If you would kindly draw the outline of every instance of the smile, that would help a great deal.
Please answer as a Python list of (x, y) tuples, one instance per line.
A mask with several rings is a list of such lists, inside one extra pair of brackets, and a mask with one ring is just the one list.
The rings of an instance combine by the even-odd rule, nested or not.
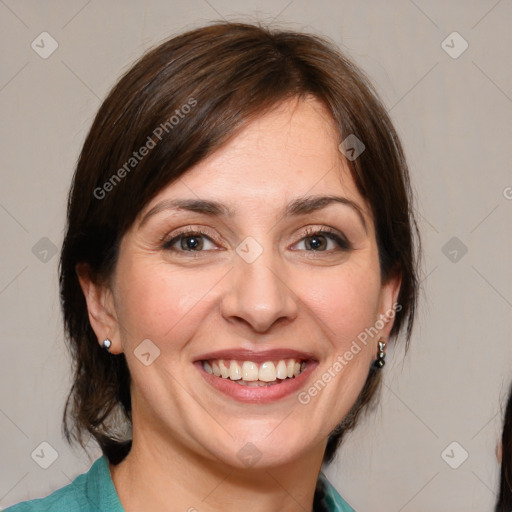
[(194, 364), (207, 384), (222, 396), (226, 396), (241, 402), (262, 404), (276, 401), (297, 393), (303, 388), (319, 363), (317, 358), (311, 353), (301, 352), (291, 349), (277, 349), (261, 351), (256, 351), (241, 349), (230, 349), (202, 354), (196, 357)]
[(233, 381), (240, 385), (244, 385), (253, 387), (260, 386), (268, 386), (277, 384), (287, 379), (298, 377), (305, 369), (307, 365), (306, 362), (298, 359), (282, 359), (275, 361), (266, 361), (261, 364), (251, 361), (244, 361), (216, 359), (202, 362), (203, 367), (206, 372), (212, 375)]

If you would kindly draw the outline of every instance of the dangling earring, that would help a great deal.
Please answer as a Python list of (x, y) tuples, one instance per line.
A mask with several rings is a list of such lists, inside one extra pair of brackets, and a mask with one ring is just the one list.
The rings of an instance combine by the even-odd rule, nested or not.
[(112, 344), (111, 340), (107, 339), (103, 340), (102, 345), (102, 346), (108, 353), (110, 350), (110, 348)]
[(385, 364), (385, 357), (386, 355), (385, 351), (386, 343), (382, 340), (378, 342), (378, 355), (376, 360), (374, 364), (376, 368), (381, 369)]

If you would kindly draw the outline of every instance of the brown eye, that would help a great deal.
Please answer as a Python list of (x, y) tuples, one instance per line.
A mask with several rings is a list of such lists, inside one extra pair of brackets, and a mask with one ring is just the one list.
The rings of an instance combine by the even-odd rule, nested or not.
[(181, 249), (186, 250), (201, 250), (204, 245), (203, 240), (201, 236), (193, 235), (195, 236), (182, 236), (180, 242)]
[(324, 230), (309, 230), (304, 238), (298, 244), (304, 243), (304, 248), (302, 249), (311, 252), (328, 252), (338, 250), (349, 250), (351, 247), (349, 242), (341, 235), (336, 232)]
[(211, 239), (201, 232), (188, 232), (184, 233), (180, 233), (163, 244), (163, 248), (169, 250), (180, 252), (201, 252), (215, 249), (215, 245), (211, 240)]
[(328, 244), (328, 243), (325, 236), (321, 235), (315, 235), (308, 237), (309, 239), (310, 240), (306, 242), (306, 248), (308, 249), (319, 250), (325, 250)]

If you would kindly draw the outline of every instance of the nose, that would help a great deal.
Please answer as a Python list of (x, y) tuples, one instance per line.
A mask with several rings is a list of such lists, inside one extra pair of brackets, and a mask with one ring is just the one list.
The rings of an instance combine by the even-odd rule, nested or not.
[(248, 263), (240, 257), (235, 257), (235, 268), (228, 274), (229, 278), (228, 287), (222, 298), (221, 308), (222, 316), (231, 323), (242, 324), (259, 333), (265, 333), (278, 323), (284, 324), (292, 321), (296, 318), (298, 309), (296, 296), (285, 279), (283, 269), (276, 257), (264, 251), (254, 262)]

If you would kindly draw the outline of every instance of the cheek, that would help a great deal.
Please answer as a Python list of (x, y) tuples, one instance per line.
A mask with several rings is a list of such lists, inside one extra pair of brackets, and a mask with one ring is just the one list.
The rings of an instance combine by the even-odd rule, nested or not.
[(380, 275), (369, 267), (356, 267), (350, 268), (346, 267), (337, 272), (327, 273), (323, 276), (317, 275), (314, 282), (305, 284), (302, 278), (298, 277), (297, 285), (302, 289), (301, 299), (314, 313), (329, 339), (340, 348), (354, 339), (367, 328), (372, 327), (378, 318), (379, 295), (380, 289)]
[(128, 343), (133, 344), (145, 338), (153, 339), (160, 346), (159, 340), (173, 339), (178, 342), (187, 338), (187, 329), (191, 335), (198, 323), (195, 318), (208, 303), (208, 295), (218, 278), (210, 273), (175, 271), (170, 273), (164, 262), (155, 263), (140, 261), (126, 262), (117, 268), (126, 278), (119, 280), (117, 308), (119, 322), (125, 327), (124, 331), (128, 333)]
[(368, 333), (378, 318), (378, 312), (380, 285), (380, 273), (375, 271), (369, 266), (364, 267), (360, 266), (348, 269), (348, 265), (344, 268), (315, 280), (315, 285), (308, 288), (302, 285), (303, 293), (301, 297), (307, 308), (311, 310), (317, 326), (322, 330), (322, 334), (326, 342), (324, 353), (326, 359), (316, 381), (299, 395), (300, 403), (310, 407), (310, 414), (323, 419), (322, 428), (326, 436), (346, 416), (354, 404), (366, 381), (371, 363), (374, 357), (374, 340)]

